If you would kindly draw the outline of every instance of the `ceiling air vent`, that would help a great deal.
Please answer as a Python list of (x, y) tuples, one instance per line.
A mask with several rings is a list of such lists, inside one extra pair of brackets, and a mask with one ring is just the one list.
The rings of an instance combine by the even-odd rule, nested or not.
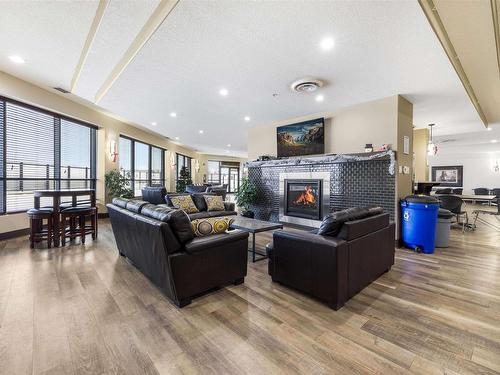
[(54, 87), (54, 89), (62, 93), (67, 94), (71, 92), (60, 87)]
[(293, 91), (310, 93), (315, 91), (323, 86), (323, 82), (321, 80), (317, 79), (310, 78), (306, 78), (304, 79), (298, 80), (292, 83), (290, 87)]

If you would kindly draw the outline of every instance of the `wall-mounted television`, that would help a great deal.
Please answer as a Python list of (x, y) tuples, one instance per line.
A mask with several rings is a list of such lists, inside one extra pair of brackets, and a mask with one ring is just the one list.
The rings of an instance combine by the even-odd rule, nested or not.
[(283, 126), (277, 128), (277, 157), (288, 157), (319, 154), (324, 154), (324, 117), (316, 119)]

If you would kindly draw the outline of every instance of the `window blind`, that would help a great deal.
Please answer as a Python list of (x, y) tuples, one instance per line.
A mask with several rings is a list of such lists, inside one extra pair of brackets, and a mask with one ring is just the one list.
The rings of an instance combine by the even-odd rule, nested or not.
[[(95, 141), (96, 129), (53, 113), (20, 103), (0, 98), (0, 155), (0, 164), (2, 168), (0, 175), (0, 214), (24, 211), (33, 207), (33, 194), (34, 190), (61, 188), (65, 189), (86, 188), (95, 188)], [(50, 204), (49, 200), (41, 204)]]

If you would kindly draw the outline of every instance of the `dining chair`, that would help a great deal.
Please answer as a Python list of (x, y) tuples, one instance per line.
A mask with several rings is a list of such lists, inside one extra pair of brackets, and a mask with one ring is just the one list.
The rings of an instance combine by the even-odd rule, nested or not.
[[(465, 207), (465, 203), (462, 198), (455, 195), (443, 195), (438, 198), (440, 202), (440, 207), (450, 211), (455, 215), (458, 224), (462, 225), (462, 232), (464, 232), (466, 227), (469, 225), (468, 220), (468, 214), (464, 207)], [(460, 223), (460, 219), (463, 221)]]

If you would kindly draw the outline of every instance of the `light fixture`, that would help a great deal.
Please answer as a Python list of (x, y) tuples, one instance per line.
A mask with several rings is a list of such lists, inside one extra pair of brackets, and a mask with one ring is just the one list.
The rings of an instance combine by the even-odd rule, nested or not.
[(492, 131), (492, 128), (491, 127), (487, 127), (486, 130), (488, 131)]
[(231, 152), (229, 150), (225, 150), (226, 154), (227, 153)]
[(171, 168), (174, 169), (176, 165), (176, 158), (174, 153), (171, 153), (170, 160)]
[(499, 173), (500, 171), (500, 167), (498, 163), (498, 160), (496, 160), (495, 163), (493, 170), (494, 168), (494, 172)]
[(110, 155), (112, 162), (116, 162), (118, 154), (117, 149), (117, 144), (115, 140), (111, 140), (110, 143), (110, 150), (109, 148)]
[(17, 55), (11, 55), (13, 56), (9, 56), (10, 61), (17, 64), (24, 64), (25, 62), (25, 60), (21, 57)]
[(322, 102), (324, 100), (324, 96), (320, 94), (316, 96), (315, 100), (318, 102)]
[(180, 137), (176, 136), (175, 139), (176, 140), (178, 141), (179, 139), (180, 141)]
[(227, 96), (228, 94), (228, 90), (224, 88), (223, 88), (219, 90), (219, 94), (222, 96)]
[(495, 143), (499, 142), (495, 139), (491, 140), (491, 143)]
[(198, 159), (195, 159), (194, 161), (195, 171), (198, 173), (200, 169), (200, 163)]
[(158, 124), (156, 122), (152, 122), (151, 124), (152, 126), (156, 126)]
[(171, 112), (170, 115), (170, 116), (174, 118), (178, 116), (177, 115), (175, 112)]
[(204, 130), (199, 130), (199, 134), (204, 134)]
[(430, 156), (434, 156), (436, 155), (438, 150), (437, 146), (433, 143), (433, 127), (436, 125), (434, 124), (430, 124), (428, 125), (430, 128), (430, 136), (427, 148), (428, 155)]
[(231, 144), (228, 144), (225, 146), (230, 147), (231, 147)]
[(334, 46), (334, 39), (330, 37), (326, 37), (322, 39), (320, 43), (320, 46), (322, 50), (327, 51), (331, 50)]
[(252, 119), (248, 116), (245, 116), (244, 119), (244, 121), (248, 122)]

